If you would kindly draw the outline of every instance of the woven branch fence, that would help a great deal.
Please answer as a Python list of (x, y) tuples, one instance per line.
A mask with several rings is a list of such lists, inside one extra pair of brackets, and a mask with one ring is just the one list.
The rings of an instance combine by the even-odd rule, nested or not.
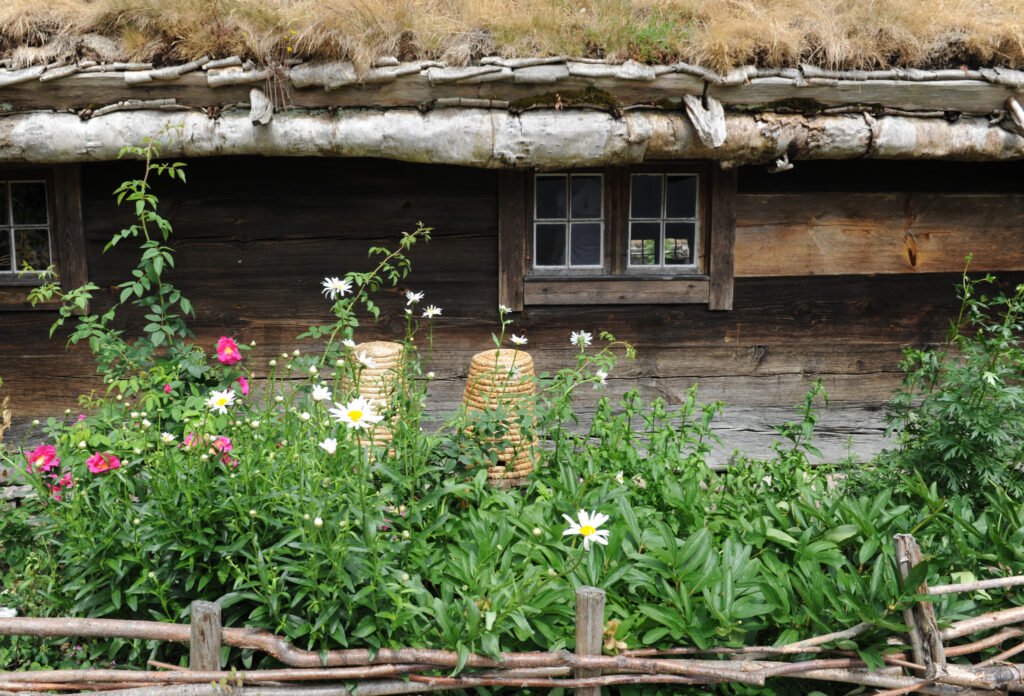
[[(112, 696), (377, 696), (478, 687), (573, 688), (579, 696), (599, 696), (601, 687), (628, 684), (708, 685), (726, 683), (761, 685), (773, 679), (795, 679), (858, 684), (875, 688), (875, 696), (894, 696), (916, 692), (943, 696), (995, 694), (1024, 690), (1024, 665), (1008, 661), (1024, 649), (1024, 606), (988, 613), (939, 629), (931, 601), (921, 600), (903, 613), (909, 633), (888, 639), (892, 645), (910, 645), (912, 650), (884, 656), (885, 667), (872, 671), (854, 652), (823, 647), (833, 642), (856, 637), (873, 627), (868, 623), (786, 645), (703, 649), (693, 648), (623, 650), (617, 656), (602, 656), (605, 591), (585, 586), (576, 590), (575, 651), (502, 653), (500, 660), (470, 653), (457, 677), (450, 675), (461, 662), (457, 652), (417, 648), (383, 649), (372, 655), (368, 650), (350, 649), (318, 653), (298, 649), (279, 637), (258, 629), (221, 627), (220, 606), (209, 602), (193, 601), (191, 624), (79, 618), (0, 618), (0, 635), (142, 639), (190, 644), (189, 668), (149, 661), (158, 671), (106, 669), (0, 672), (0, 696), (24, 696), (43, 691), (82, 692), (103, 691)], [(281, 662), (285, 668), (243, 671), (221, 670), (221, 646), (261, 651)], [(969, 583), (917, 588), (917, 595), (934, 595), (1024, 585), (1024, 575)], [(900, 575), (905, 579), (922, 556), (914, 537), (896, 534), (895, 546)], [(991, 658), (954, 665), (948, 658), (963, 658), (1018, 638), (1017, 643)], [(988, 634), (966, 643), (951, 643), (981, 632)]]

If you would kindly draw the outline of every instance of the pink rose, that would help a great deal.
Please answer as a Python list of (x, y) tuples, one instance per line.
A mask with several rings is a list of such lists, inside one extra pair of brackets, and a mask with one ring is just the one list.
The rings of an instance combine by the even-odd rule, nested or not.
[(172, 391), (172, 387), (170, 383), (165, 383), (163, 389), (165, 393), (170, 394)]
[(241, 393), (245, 396), (249, 395), (250, 388), (248, 380), (244, 377), (238, 377), (236, 381), (239, 383)]
[(59, 467), (60, 460), (56, 455), (55, 447), (52, 445), (41, 445), (25, 455), (28, 461), (26, 470), (30, 473), (43, 473)]
[(232, 450), (233, 448), (230, 438), (223, 436), (219, 436), (212, 443), (213, 448), (220, 452), (227, 452)]
[(88, 470), (92, 473), (96, 474), (119, 468), (121, 464), (118, 457), (108, 452), (102, 454), (97, 452), (87, 459)]
[(233, 365), (241, 360), (241, 355), (237, 344), (231, 337), (221, 336), (217, 343), (217, 357), (220, 362), (229, 365)]

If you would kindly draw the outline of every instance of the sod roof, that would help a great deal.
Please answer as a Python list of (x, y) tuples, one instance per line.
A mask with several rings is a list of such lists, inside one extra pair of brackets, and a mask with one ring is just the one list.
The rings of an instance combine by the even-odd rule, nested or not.
[(78, 60), (137, 61), (172, 64), (207, 56), (215, 58), (237, 55), (264, 65), (295, 58), (344, 59), (365, 72), (378, 56), (442, 60), (451, 65), (475, 63), (483, 56), (528, 57), (559, 55), (632, 59), (648, 64), (684, 61), (723, 72), (739, 64), (786, 68), (802, 64), (835, 69), (1024, 67), (1024, 0), (630, 0), (6, 0), (0, 7), (0, 58), (10, 59), (10, 67)]

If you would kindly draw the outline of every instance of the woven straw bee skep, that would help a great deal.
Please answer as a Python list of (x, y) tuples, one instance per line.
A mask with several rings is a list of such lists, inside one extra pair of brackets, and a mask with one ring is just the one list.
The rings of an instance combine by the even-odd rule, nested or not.
[[(402, 343), (379, 341), (372, 341), (355, 345), (348, 358), (358, 373), (358, 390), (359, 396), (373, 403), (375, 409), (379, 412), (387, 408), (398, 387), (400, 378), (405, 366)], [(386, 445), (391, 442), (393, 435), (391, 422), (385, 420), (380, 422), (370, 433), (373, 446)], [(365, 357), (369, 365), (364, 365), (359, 357)]]
[[(511, 410), (535, 393), (533, 359), (526, 351), (503, 349), (485, 351), (473, 356), (463, 399), (468, 411), (489, 411), (501, 406)], [(517, 420), (506, 420), (504, 424), (506, 432), (501, 441), (502, 449), (492, 448), (497, 455), (498, 465), (488, 467), (488, 477), (490, 484), (502, 487), (525, 484), (527, 476), (533, 471), (536, 458), (537, 440), (526, 441)]]

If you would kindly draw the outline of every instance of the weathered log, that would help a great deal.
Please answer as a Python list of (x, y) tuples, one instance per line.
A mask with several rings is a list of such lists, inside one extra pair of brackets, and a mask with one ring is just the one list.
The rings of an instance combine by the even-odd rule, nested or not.
[[(183, 126), (182, 136), (164, 150), (169, 157), (227, 155), (379, 157), (416, 162), (446, 163), (493, 168), (560, 168), (682, 159), (710, 159), (742, 164), (769, 163), (786, 152), (792, 160), (869, 158), (896, 159), (1008, 160), (1024, 158), (1024, 139), (977, 117), (950, 123), (943, 120), (847, 115), (809, 117), (795, 115), (726, 116), (727, 138), (719, 149), (703, 145), (688, 118), (673, 112), (629, 112), (620, 119), (596, 110), (533, 110), (517, 115), (482, 108), (422, 112), (412, 109), (350, 110), (335, 116), (294, 111), (279, 115), (267, 128), (254, 129), (247, 114), (232, 112), (214, 119), (199, 113), (183, 114), (170, 120)], [(169, 120), (165, 113), (145, 110), (112, 114), (82, 122), (75, 115), (58, 113), (25, 113), (0, 118), (0, 162), (60, 162), (113, 160), (125, 143), (138, 142), (160, 130)]]

